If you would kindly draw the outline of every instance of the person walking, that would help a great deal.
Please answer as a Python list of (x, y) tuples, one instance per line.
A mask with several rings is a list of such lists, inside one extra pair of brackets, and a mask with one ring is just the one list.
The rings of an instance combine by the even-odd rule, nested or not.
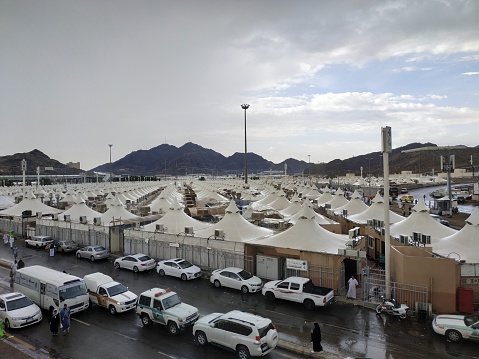
[(13, 255), (15, 260), (17, 259), (18, 255), (18, 250), (17, 246), (14, 246), (13, 251)]
[(50, 328), (50, 330), (53, 336), (57, 336), (60, 322), (60, 316), (57, 309), (54, 309), (54, 310), (49, 320)]
[(70, 326), (70, 307), (69, 309), (66, 303), (65, 303), (63, 308), (60, 313), (61, 326), (63, 330), (64, 335), (67, 334), (69, 334)]
[(54, 257), (55, 252), (55, 248), (53, 244), (48, 244), (49, 254), (50, 257)]
[(11, 276), (12, 280), (16, 272), (17, 268), (17, 262), (15, 259), (13, 263), (11, 266), (10, 278)]
[(20, 258), (17, 264), (17, 269), (20, 269), (25, 267), (25, 265), (24, 261)]
[(313, 345), (313, 349), (310, 353), (318, 353), (322, 351), (323, 349), (321, 343), (321, 330), (318, 323), (314, 321), (314, 325), (311, 331), (311, 341)]
[(350, 299), (356, 299), (356, 288), (358, 285), (359, 284), (355, 277), (355, 275), (352, 275), (350, 279), (348, 281), (348, 287), (347, 298)]
[(14, 237), (12, 233), (9, 237), (10, 248), (11, 248), (12, 253), (13, 255), (14, 245)]
[(8, 236), (7, 232), (4, 232), (3, 236), (4, 244), (5, 246), (9, 244), (9, 234)]

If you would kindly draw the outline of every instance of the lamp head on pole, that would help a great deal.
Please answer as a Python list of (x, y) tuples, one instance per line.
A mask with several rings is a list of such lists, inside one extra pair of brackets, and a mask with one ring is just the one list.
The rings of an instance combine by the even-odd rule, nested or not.
[(247, 110), (248, 109), (250, 105), (248, 104), (242, 104), (241, 107), (242, 109)]

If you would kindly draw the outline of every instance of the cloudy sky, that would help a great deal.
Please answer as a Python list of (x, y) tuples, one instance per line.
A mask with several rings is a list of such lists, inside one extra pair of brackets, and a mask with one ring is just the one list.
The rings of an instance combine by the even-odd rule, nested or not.
[(315, 163), (347, 158), (381, 149), (380, 127), (391, 126), (393, 148), (413, 142), (431, 142), (441, 145), (479, 146), (479, 0), (358, 1), (312, 1), (134, 0), (1, 0), (0, 5), (0, 82), (1, 156), (38, 149), (61, 162), (81, 162), (81, 167), (87, 170), (109, 161), (109, 143), (113, 144), (112, 157), (113, 162), (135, 150), (148, 149), (166, 143), (179, 147), (189, 141), (229, 156), (236, 152), (244, 152), (244, 113), (240, 104), (250, 104), (247, 114), (248, 150), (276, 163), (291, 157)]

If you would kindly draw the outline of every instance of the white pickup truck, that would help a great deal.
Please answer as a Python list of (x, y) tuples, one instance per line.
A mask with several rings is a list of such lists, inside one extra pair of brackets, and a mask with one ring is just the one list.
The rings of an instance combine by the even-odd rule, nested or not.
[(99, 272), (97, 272), (84, 276), (84, 278), (90, 299), (90, 304), (96, 304), (102, 307), (109, 309), (110, 313), (114, 315), (119, 312), (124, 312), (135, 308), (138, 296), (131, 292), (122, 284), (113, 280), (111, 277)]
[(318, 306), (326, 306), (335, 301), (334, 296), (334, 290), (330, 288), (315, 286), (310, 279), (301, 277), (290, 277), (284, 280), (278, 280), (267, 282), (262, 289), (262, 293), (268, 300), (281, 299), (302, 303), (304, 304), (307, 309), (313, 309)]
[(198, 320), (199, 316), (197, 308), (182, 302), (177, 293), (174, 292), (169, 289), (153, 288), (140, 294), (136, 309), (136, 312), (144, 326), (150, 326), (155, 322), (166, 326), (170, 334), (177, 335), (179, 331), (191, 326)]

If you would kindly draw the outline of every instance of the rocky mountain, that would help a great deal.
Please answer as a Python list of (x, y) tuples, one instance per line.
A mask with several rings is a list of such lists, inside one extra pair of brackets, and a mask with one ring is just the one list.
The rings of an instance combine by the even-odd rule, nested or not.
[[(236, 153), (227, 157), (213, 150), (189, 142), (180, 147), (165, 144), (146, 150), (135, 151), (112, 163), (112, 170), (113, 174), (158, 176), (169, 175), (202, 174), (221, 175), (231, 174), (242, 175), (244, 168), (244, 153)], [(472, 171), (471, 156), (476, 164), (474, 169), (476, 176), (479, 171), (479, 147), (454, 146), (443, 148), (431, 143), (412, 143), (405, 146), (394, 149), (389, 157), (390, 174), (399, 173), (403, 171), (411, 171), (415, 173), (436, 173), (441, 172), (440, 156), (455, 155), (455, 168)], [(312, 164), (308, 168), (308, 163), (291, 158), (277, 164), (273, 163), (254, 153), (248, 153), (248, 171), (249, 177), (259, 172), (278, 171), (283, 172), (286, 163), (288, 174), (298, 174), (302, 173), (325, 176), (331, 178), (348, 173), (361, 174), (361, 166), (363, 176), (370, 174), (377, 177), (382, 171), (382, 154), (378, 151), (353, 157), (344, 160), (336, 159), (326, 163)], [(0, 157), (0, 175), (22, 174), (21, 169), (21, 162), (24, 158), (27, 162), (27, 174), (36, 174), (36, 168), (40, 167), (42, 173), (62, 175), (73, 174), (78, 174), (84, 171), (69, 167), (35, 149), (27, 153), (18, 153)], [(91, 170), (107, 173), (110, 171), (110, 163), (105, 163)]]
[[(441, 156), (455, 155), (455, 169), (465, 169), (472, 172), (471, 159), (472, 155), (476, 176), (479, 171), (479, 146), (473, 147), (459, 146), (439, 147), (435, 144), (429, 143), (412, 143), (405, 146), (394, 149), (389, 155), (389, 165), (391, 174), (398, 173), (402, 171), (412, 171), (412, 173), (427, 174), (442, 172), (441, 167)], [(331, 178), (348, 173), (353, 173), (360, 175), (362, 170), (363, 176), (368, 176), (370, 172), (372, 176), (377, 176), (383, 172), (382, 153), (380, 151), (356, 156), (344, 160), (336, 159), (327, 163), (316, 164), (312, 165), (310, 169), (306, 169), (306, 173), (310, 172), (316, 175), (323, 175)]]
[(0, 157), (0, 175), (22, 175), (21, 162), (24, 158), (27, 163), (27, 167), (26, 174), (37, 174), (37, 167), (40, 167), (40, 174), (45, 173), (52, 175), (75, 175), (85, 171), (69, 167), (56, 160), (52, 159), (42, 152), (37, 149), (31, 151), (26, 153), (18, 153)]
[[(244, 153), (236, 153), (231, 156), (227, 157), (211, 149), (205, 148), (190, 142), (189, 142), (178, 148), (167, 144), (163, 144), (148, 150), (140, 150), (132, 152), (123, 158), (112, 163), (112, 172), (116, 174), (129, 175), (141, 174), (146, 175), (155, 175), (159, 176), (166, 175), (207, 174), (215, 175), (238, 174), (242, 174), (244, 169)], [(288, 173), (302, 173), (308, 165), (306, 162), (293, 159), (288, 159), (278, 164), (273, 163), (254, 153), (248, 153), (248, 174), (252, 174), (264, 171), (284, 171), (284, 164), (287, 163)], [(108, 173), (110, 170), (110, 163), (103, 164), (91, 170)]]

